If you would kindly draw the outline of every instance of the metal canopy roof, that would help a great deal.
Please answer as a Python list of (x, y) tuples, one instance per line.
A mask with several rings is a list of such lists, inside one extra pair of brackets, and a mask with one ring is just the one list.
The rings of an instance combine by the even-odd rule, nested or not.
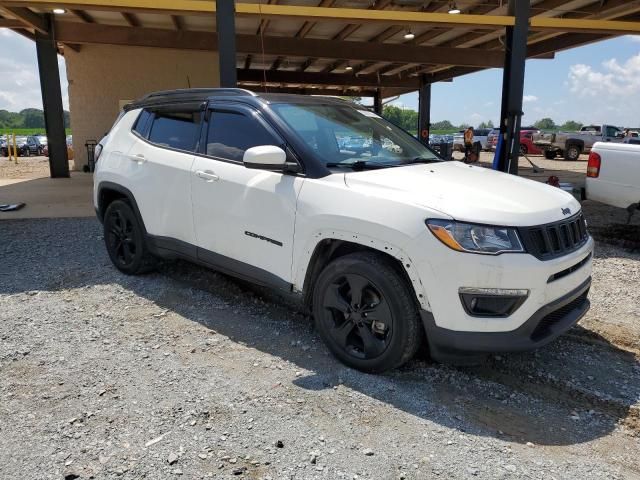
[[(444, 81), (482, 69), (502, 66), (504, 55), (503, 39), (506, 26), (513, 25), (514, 19), (507, 15), (507, 0), (455, 0), (463, 14), (449, 15), (450, 0), (263, 0), (263, 2), (236, 2), (237, 62), (239, 86), (256, 89), (267, 87), (270, 91), (368, 95), (380, 89), (385, 96), (416, 90), (422, 80), (429, 83)], [(55, 38), (63, 48), (81, 49), (83, 44), (102, 44), (144, 46), (193, 50), (217, 50), (215, 2), (211, 0), (50, 0), (17, 1), (0, 0), (0, 27), (10, 28), (32, 37), (35, 30), (47, 31), (45, 16), (55, 8), (65, 8), (67, 13), (54, 16)], [(531, 11), (528, 58), (552, 59), (555, 52), (628, 33), (640, 34), (640, 0), (531, 0)], [(409, 31), (416, 36), (408, 41), (403, 37)]]

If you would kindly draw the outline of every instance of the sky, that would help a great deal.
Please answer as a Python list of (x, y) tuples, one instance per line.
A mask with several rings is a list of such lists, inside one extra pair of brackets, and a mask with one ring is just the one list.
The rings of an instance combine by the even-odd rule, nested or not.
[[(626, 36), (558, 53), (554, 60), (527, 60), (524, 96), (524, 124), (530, 124), (544, 117), (551, 117), (558, 125), (572, 119), (583, 123), (605, 123), (625, 127), (640, 127), (640, 36)], [(448, 120), (455, 124), (465, 123), (474, 125), (490, 120), (497, 124), (500, 110), (502, 79), (502, 69), (492, 69), (456, 78), (452, 83), (437, 83), (432, 86), (432, 121)], [(35, 46), (33, 42), (7, 29), (0, 29), (0, 109), (15, 111), (31, 107), (42, 108), (39, 84)], [(401, 96), (394, 104), (417, 110), (417, 93)], [(63, 57), (59, 58), (64, 107), (68, 109), (67, 80)]]

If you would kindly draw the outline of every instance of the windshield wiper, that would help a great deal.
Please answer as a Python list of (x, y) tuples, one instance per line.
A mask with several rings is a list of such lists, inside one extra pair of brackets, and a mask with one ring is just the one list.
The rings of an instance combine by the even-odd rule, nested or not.
[(402, 165), (415, 164), (424, 164), (439, 163), (445, 161), (445, 160), (434, 158), (430, 158), (418, 157), (411, 160), (410, 160), (402, 162)]
[(386, 164), (373, 162), (361, 161), (357, 161), (349, 163), (345, 162), (330, 162), (326, 164), (327, 168), (337, 167), (342, 168), (349, 168), (355, 171), (360, 171), (369, 168), (373, 169), (395, 167), (399, 166), (399, 164)]

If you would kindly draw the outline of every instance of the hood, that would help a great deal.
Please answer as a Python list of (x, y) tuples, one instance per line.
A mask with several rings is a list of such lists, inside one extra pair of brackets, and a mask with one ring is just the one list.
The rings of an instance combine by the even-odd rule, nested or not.
[(365, 195), (386, 196), (391, 199), (437, 210), (457, 220), (506, 226), (535, 226), (561, 220), (579, 212), (581, 208), (579, 203), (571, 194), (552, 186), (486, 168), (467, 165), (456, 161), (434, 164), (423, 164), (345, 174), (345, 182), (348, 187)]

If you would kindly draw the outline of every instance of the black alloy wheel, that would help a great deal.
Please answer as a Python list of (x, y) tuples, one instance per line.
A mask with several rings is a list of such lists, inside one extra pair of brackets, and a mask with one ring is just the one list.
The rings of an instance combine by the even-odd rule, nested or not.
[(313, 297), (313, 310), (316, 327), (325, 342), (334, 355), (348, 366), (364, 371), (377, 373), (398, 367), (413, 357), (424, 337), (413, 290), (399, 271), (393, 260), (374, 252), (360, 252), (341, 257), (330, 263), (321, 273), (314, 288)]
[(104, 222), (104, 237), (108, 253), (115, 266), (124, 273), (129, 274), (145, 273), (153, 268), (153, 258), (148, 251), (144, 239), (144, 231), (131, 207), (125, 201), (117, 200), (110, 204), (105, 213)]
[(366, 278), (355, 274), (347, 274), (342, 277), (338, 277), (325, 292), (323, 303), (325, 309), (329, 310), (329, 333), (340, 347), (355, 358), (364, 359), (374, 359), (380, 356), (387, 348), (393, 334), (393, 319), (389, 305), (377, 287)]

